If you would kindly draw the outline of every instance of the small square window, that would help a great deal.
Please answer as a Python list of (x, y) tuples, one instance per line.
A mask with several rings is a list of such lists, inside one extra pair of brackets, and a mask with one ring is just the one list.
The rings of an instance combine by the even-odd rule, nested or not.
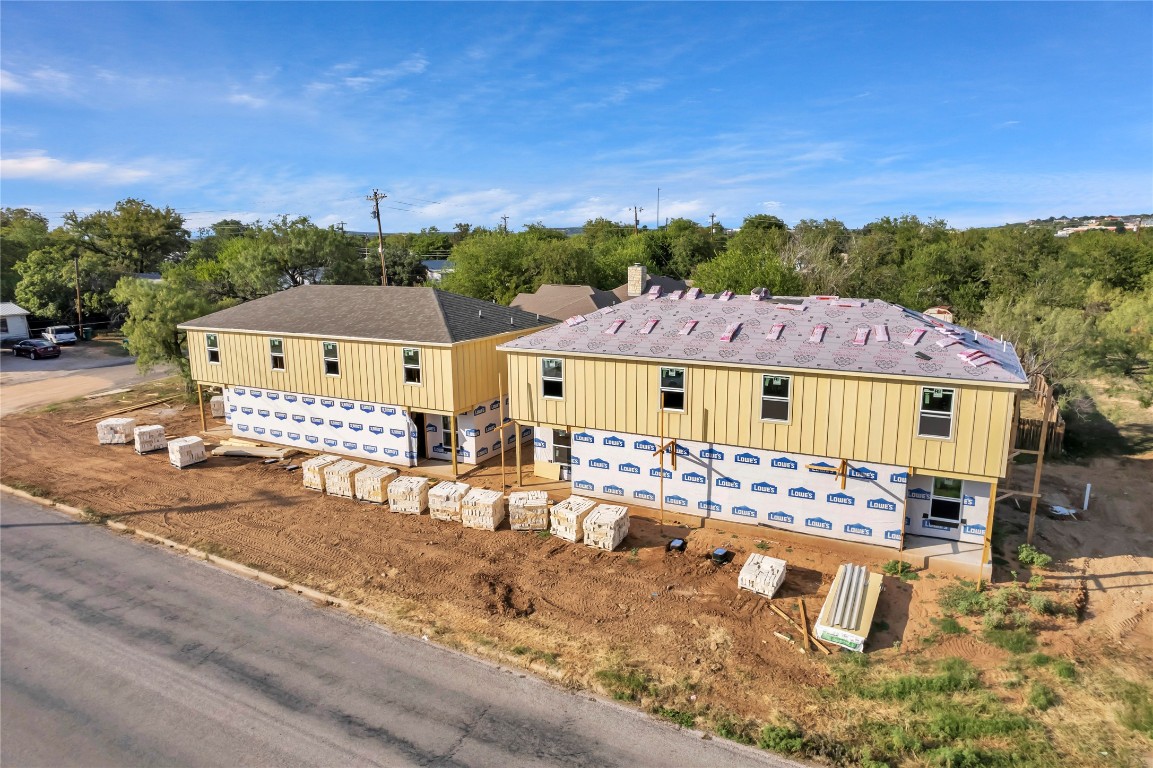
[(421, 384), (422, 376), (420, 350), (415, 348), (404, 348), (402, 351), (402, 356), (404, 372), (404, 380), (406, 384), (410, 384), (417, 385)]
[(218, 339), (217, 334), (206, 334), (205, 339), (206, 339), (207, 359), (210, 364), (220, 364), (220, 354), (218, 344)]
[(340, 366), (337, 342), (322, 342), (324, 373), (330, 376), (340, 376)]
[(542, 396), (549, 399), (564, 399), (563, 359), (543, 358), (541, 366), (541, 380)]
[(685, 411), (685, 368), (666, 368), (662, 367), (660, 374), (660, 401), (662, 410), (681, 412)]
[(920, 411), (918, 421), (918, 437), (926, 437), (948, 439), (952, 437), (953, 410), (955, 390), (942, 388), (922, 387), (921, 392)]
[(283, 340), (274, 338), (269, 340), (270, 362), (272, 370), (285, 370), (285, 360)]
[(762, 388), (761, 419), (768, 421), (788, 422), (790, 418), (791, 396), (791, 377), (767, 374), (763, 376)]

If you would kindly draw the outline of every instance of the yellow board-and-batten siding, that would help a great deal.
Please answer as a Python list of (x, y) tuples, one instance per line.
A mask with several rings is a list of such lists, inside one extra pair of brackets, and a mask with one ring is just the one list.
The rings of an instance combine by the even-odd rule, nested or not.
[[(1014, 398), (1021, 387), (957, 381), (791, 369), (741, 367), (706, 363), (628, 359), (508, 350), (508, 360), (513, 420), (562, 428), (588, 428), (655, 436), (662, 433), (658, 408), (660, 369), (667, 366), (686, 369), (685, 413), (665, 412), (663, 435), (680, 439), (891, 464), (978, 478), (1003, 477)], [(953, 436), (948, 440), (916, 437), (920, 392), (923, 386), (954, 389)], [(760, 420), (762, 374), (791, 375), (791, 418), (787, 424)], [(541, 393), (540, 360), (545, 357), (564, 360), (564, 399), (544, 398)]]

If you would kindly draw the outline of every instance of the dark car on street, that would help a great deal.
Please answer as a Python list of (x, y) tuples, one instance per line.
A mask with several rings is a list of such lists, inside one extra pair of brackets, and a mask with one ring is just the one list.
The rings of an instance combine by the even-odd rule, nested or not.
[(12, 349), (15, 356), (26, 356), (32, 359), (55, 357), (59, 357), (61, 353), (60, 347), (53, 343), (44, 339), (26, 339), (15, 344)]

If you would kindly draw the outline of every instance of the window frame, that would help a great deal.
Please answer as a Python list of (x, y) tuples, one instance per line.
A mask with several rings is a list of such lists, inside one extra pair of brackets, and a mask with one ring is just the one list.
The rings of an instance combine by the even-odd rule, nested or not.
[[(541, 358), (541, 394), (543, 399), (558, 400), (563, 400), (565, 396), (564, 388), (564, 360), (561, 358)], [(546, 375), (545, 370), (546, 364), (551, 361), (558, 363), (560, 371), (559, 377)], [(551, 382), (559, 383), (559, 394), (549, 394), (547, 383)]]
[(0, 317), (0, 333), (9, 333), (8, 317)]
[[(929, 520), (935, 524), (950, 527), (959, 527), (963, 525), (964, 511), (964, 481), (957, 478), (953, 478), (934, 476), (930, 495), (930, 503)], [(941, 480), (958, 483), (955, 497), (938, 493), (938, 484)], [(956, 517), (939, 515), (935, 513), (946, 506), (956, 509)]]
[[(412, 347), (403, 347), (401, 351), (401, 358), (404, 384), (408, 386), (423, 386), (422, 360), (421, 349)], [(409, 352), (416, 354), (416, 365), (410, 365), (406, 359)], [(410, 371), (415, 371), (415, 380), (410, 380)]]
[[(762, 375), (761, 400), (761, 421), (775, 423), (791, 423), (791, 409), (793, 388), (792, 383), (793, 376), (767, 373)], [(765, 388), (770, 378), (784, 380), (788, 393), (784, 398), (778, 395), (765, 395)], [(786, 406), (786, 414), (784, 418), (769, 417), (765, 415), (765, 405), (770, 402), (784, 402)]]
[[(921, 386), (918, 402), (917, 425), (917, 437), (923, 439), (931, 439), (948, 441), (953, 439), (954, 435), (957, 389), (948, 387)], [(933, 392), (949, 393), (949, 412), (926, 409), (925, 404), (926, 393), (933, 397), (940, 397)], [(926, 434), (923, 428), (926, 417), (932, 420), (948, 419), (948, 431), (947, 435), (933, 434)]]
[[(286, 356), (284, 350), (284, 345), (283, 338), (275, 337), (270, 337), (268, 341), (270, 370), (275, 371), (284, 371), (286, 368)], [(278, 342), (280, 346), (280, 352), (274, 351), (273, 344)], [(279, 357), (279, 366), (276, 364)]]
[(221, 359), (218, 334), (214, 333), (205, 333), (206, 357), (209, 364), (216, 365), (221, 365)]
[[(339, 343), (334, 341), (321, 341), (322, 353), (322, 366), (325, 376), (340, 377)], [(327, 348), (330, 344), (333, 349), (333, 356), (329, 357)], [(330, 369), (330, 363), (335, 363), (335, 373)]]
[[(658, 393), (660, 410), (673, 413), (685, 413), (687, 408), (687, 369), (684, 367), (666, 366), (661, 366), (659, 373), (659, 388)], [(679, 389), (665, 386), (665, 371), (680, 371), (681, 385)], [(678, 393), (681, 397), (681, 408), (671, 408), (666, 406), (666, 393)]]
[(552, 439), (551, 443), (552, 447), (552, 463), (567, 465), (571, 465), (571, 430), (560, 430), (554, 428), (552, 431)]

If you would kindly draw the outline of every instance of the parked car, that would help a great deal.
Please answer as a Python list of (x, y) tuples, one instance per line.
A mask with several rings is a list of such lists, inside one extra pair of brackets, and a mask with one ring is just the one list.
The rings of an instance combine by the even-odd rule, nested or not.
[(59, 325), (47, 328), (42, 333), (42, 338), (46, 339), (58, 345), (68, 345), (75, 344), (78, 339), (76, 334), (70, 326), (64, 325)]
[(16, 343), (13, 347), (13, 354), (17, 356), (26, 356), (31, 359), (35, 359), (53, 357), (59, 357), (61, 353), (60, 347), (54, 343), (45, 339), (27, 339)]

